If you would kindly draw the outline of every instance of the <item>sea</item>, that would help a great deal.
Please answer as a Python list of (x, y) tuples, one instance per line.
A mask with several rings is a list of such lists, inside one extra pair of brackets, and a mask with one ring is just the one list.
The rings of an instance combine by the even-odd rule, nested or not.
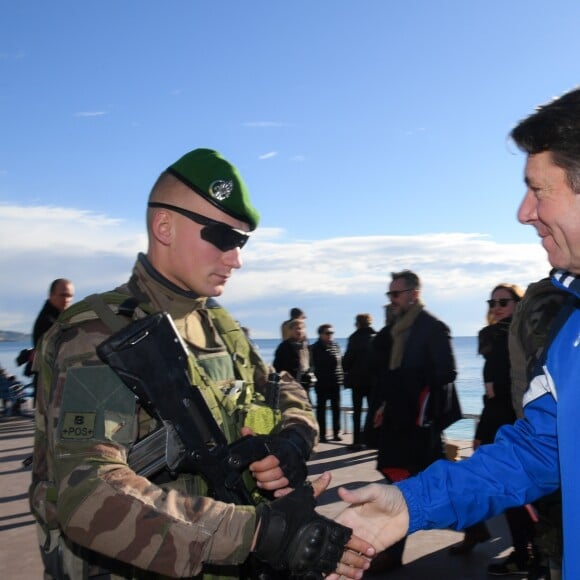
[[(458, 375), (456, 381), (456, 386), (462, 409), (464, 414), (478, 415), (481, 411), (482, 407), (483, 383), (482, 379), (483, 359), (477, 352), (477, 337), (456, 337), (452, 339)], [(16, 358), (21, 350), (25, 348), (30, 348), (31, 344), (27, 342), (0, 342), (0, 364), (9, 374), (13, 374), (24, 384), (29, 384), (29, 379), (22, 374), (23, 368), (16, 365)], [(445, 435), (448, 439), (470, 441), (473, 437), (475, 426), (475, 419), (461, 419), (446, 430)], [(268, 363), (272, 363), (275, 350), (280, 341), (276, 339), (254, 339), (254, 343), (258, 348), (263, 359)], [(341, 405), (347, 407), (352, 405), (351, 393), (350, 389), (342, 389), (341, 394)], [(344, 353), (347, 341), (346, 337), (336, 339)], [(331, 425), (330, 417), (326, 424)], [(313, 394), (313, 403), (317, 402)]]

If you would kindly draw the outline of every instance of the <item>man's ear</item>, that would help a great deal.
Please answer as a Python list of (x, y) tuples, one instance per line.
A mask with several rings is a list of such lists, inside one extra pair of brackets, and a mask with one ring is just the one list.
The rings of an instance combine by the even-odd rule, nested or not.
[(163, 209), (159, 209), (153, 214), (151, 222), (151, 232), (154, 238), (160, 243), (167, 246), (171, 244), (174, 236), (174, 225), (173, 216), (170, 212)]

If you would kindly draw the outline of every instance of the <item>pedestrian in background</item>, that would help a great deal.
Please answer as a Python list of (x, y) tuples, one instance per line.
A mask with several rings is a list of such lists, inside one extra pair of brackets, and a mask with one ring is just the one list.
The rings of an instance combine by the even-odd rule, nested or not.
[(63, 278), (59, 278), (52, 281), (49, 287), (49, 295), (38, 315), (33, 326), (33, 347), (29, 355), (30, 365), (25, 366), (25, 374), (32, 377), (34, 406), (36, 404), (37, 388), (37, 374), (34, 369), (34, 359), (42, 337), (51, 327), (56, 321), (60, 314), (70, 306), (74, 298), (74, 285), (70, 280)]
[(288, 372), (296, 381), (300, 383), (308, 394), (315, 381), (312, 370), (311, 353), (308, 341), (306, 337), (306, 326), (303, 320), (298, 318), (290, 321), (288, 325), (289, 337), (278, 345), (275, 351), (273, 365), (276, 372), (281, 373), (284, 371)]
[(307, 318), (303, 310), (297, 307), (290, 308), (290, 318), (282, 323), (281, 328), (281, 332), (282, 340), (285, 340), (291, 337), (291, 322), (295, 320), (300, 320), (305, 322)]
[(349, 336), (346, 349), (342, 361), (342, 365), (344, 373), (344, 387), (351, 389), (353, 408), (353, 441), (350, 449), (355, 450), (365, 449), (364, 433), (361, 428), (361, 421), (363, 402), (366, 398), (367, 410), (369, 406), (369, 399), (373, 377), (370, 368), (370, 344), (376, 333), (372, 326), (372, 318), (370, 314), (365, 313), (356, 315), (355, 322), (356, 330)]
[(315, 389), (317, 397), (316, 415), (320, 432), (320, 442), (327, 442), (326, 409), (327, 403), (330, 402), (333, 434), (332, 441), (339, 442), (343, 440), (340, 434), (340, 390), (344, 381), (341, 357), (341, 352), (339, 344), (333, 340), (334, 330), (331, 324), (323, 324), (318, 327), (318, 339), (311, 348), (313, 368), (316, 379)]
[[(439, 390), (456, 379), (456, 371), (449, 327), (426, 310), (421, 298), (421, 283), (417, 274), (409, 270), (391, 273), (392, 279), (386, 294), (390, 301), (392, 318), (389, 324), (379, 332), (372, 343), (373, 368), (377, 371), (376, 392), (382, 403), (375, 415), (375, 425), (379, 428), (377, 468), (391, 483), (405, 479), (444, 456), (441, 430), (436, 419), (425, 412), (427, 400), (436, 401)], [(394, 546), (378, 555), (370, 567), (373, 572), (382, 572), (401, 566), (405, 542), (404, 538)]]
[[(479, 352), (484, 358), (483, 376), (484, 390), (484, 406), (477, 426), (473, 443), (474, 451), (481, 445), (493, 443), (498, 430), (502, 425), (514, 423), (516, 416), (512, 402), (511, 371), (510, 358), (508, 345), (509, 331), (514, 312), (524, 293), (521, 288), (513, 284), (501, 283), (494, 287), (488, 300), (487, 319), (490, 323), (479, 331)], [(503, 562), (491, 563), (488, 567), (488, 573), (492, 575), (502, 575), (513, 574), (528, 575), (536, 565), (536, 556), (533, 545), (535, 524), (528, 510), (524, 505), (506, 509), (505, 515), (512, 540), (513, 550)], [(477, 543), (488, 541), (491, 536), (484, 521), (466, 528), (463, 542), (450, 548), (450, 555), (459, 555), (471, 552)]]
[(33, 328), (33, 348), (36, 349), (42, 336), (54, 323), (62, 312), (71, 305), (74, 298), (74, 286), (71, 281), (63, 278), (55, 279), (50, 285), (48, 297), (44, 304), (35, 321)]

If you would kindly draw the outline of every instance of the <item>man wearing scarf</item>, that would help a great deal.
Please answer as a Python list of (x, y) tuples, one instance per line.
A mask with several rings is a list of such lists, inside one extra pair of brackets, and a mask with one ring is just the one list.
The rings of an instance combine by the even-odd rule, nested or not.
[[(381, 401), (374, 421), (379, 430), (378, 443), (378, 469), (391, 483), (405, 479), (423, 469), (435, 461), (444, 457), (441, 431), (429, 406), (429, 400), (437, 390), (454, 381), (456, 372), (449, 328), (426, 310), (420, 298), (421, 288), (419, 277), (410, 270), (392, 273), (392, 281), (386, 294), (390, 301), (393, 318), (377, 335), (372, 345), (372, 357), (377, 379), (377, 398)], [(377, 572), (400, 566), (405, 538), (388, 550), (379, 555), (372, 563), (371, 570)]]

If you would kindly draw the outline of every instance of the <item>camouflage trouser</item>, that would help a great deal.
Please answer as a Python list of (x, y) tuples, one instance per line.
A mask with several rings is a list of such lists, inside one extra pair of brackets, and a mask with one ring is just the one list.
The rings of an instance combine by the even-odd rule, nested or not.
[(83, 578), (84, 570), (84, 562), (67, 549), (59, 529), (57, 529), (46, 532), (41, 526), (36, 525), (37, 534), (41, 556), (44, 568), (44, 580), (75, 580)]

